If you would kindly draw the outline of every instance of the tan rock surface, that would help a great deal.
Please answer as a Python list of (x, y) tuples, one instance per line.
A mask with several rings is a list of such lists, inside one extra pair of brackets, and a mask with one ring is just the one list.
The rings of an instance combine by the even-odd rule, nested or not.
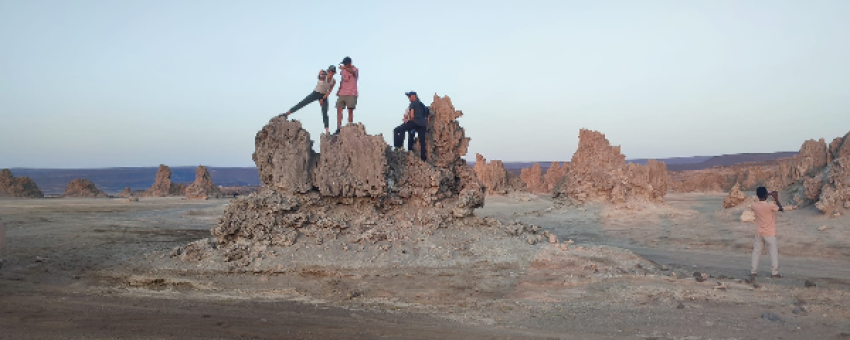
[(645, 166), (633, 163), (627, 164), (619, 146), (612, 146), (601, 132), (582, 129), (579, 134), (579, 143), (578, 148), (572, 158), (568, 171), (554, 191), (553, 196), (560, 201), (576, 204), (581, 204), (589, 202), (607, 202), (619, 204), (634, 200), (639, 201), (662, 202), (667, 189), (667, 178), (666, 165), (662, 162), (649, 162)]
[(556, 162), (552, 162), (552, 163), (545, 173), (544, 178), (546, 193), (550, 193), (554, 191), (554, 190), (557, 185), (567, 172), (569, 167), (569, 163), (564, 162), (561, 166)]
[(127, 198), (132, 196), (132, 191), (130, 187), (125, 187), (125, 189), (117, 196), (120, 198)]
[(96, 188), (94, 183), (87, 179), (80, 178), (70, 181), (62, 197), (74, 197), (97, 198), (105, 198), (109, 196), (100, 190)]
[(731, 208), (737, 206), (745, 201), (747, 197), (745, 193), (740, 190), (740, 184), (735, 184), (728, 195), (724, 198), (723, 207), (726, 209)]
[(522, 169), (520, 177), (521, 181), (525, 184), (526, 190), (532, 193), (548, 193), (541, 168), (539, 164), (535, 163), (532, 167)]
[(37, 198), (44, 197), (43, 193), (38, 187), (34, 181), (27, 177), (14, 177), (12, 173), (9, 169), (3, 169), (0, 173), (0, 197), (6, 196), (7, 197), (24, 197)]
[(172, 183), (171, 178), (172, 173), (169, 167), (161, 164), (157, 172), (155, 182), (150, 189), (137, 196), (148, 197), (166, 197), (181, 196), (185, 194), (186, 186), (185, 184), (178, 184)]
[(187, 199), (199, 199), (218, 198), (222, 197), (222, 193), (218, 186), (213, 183), (211, 176), (208, 170), (205, 166), (199, 166), (196, 170), (196, 180), (186, 188), (185, 195)]
[(486, 159), (480, 154), (476, 154), (476, 161), (473, 168), (479, 181), (487, 188), (487, 194), (492, 195), (496, 194), (501, 195), (507, 194), (511, 188), (510, 179), (510, 174), (505, 167), (501, 160), (493, 160), (488, 163)]

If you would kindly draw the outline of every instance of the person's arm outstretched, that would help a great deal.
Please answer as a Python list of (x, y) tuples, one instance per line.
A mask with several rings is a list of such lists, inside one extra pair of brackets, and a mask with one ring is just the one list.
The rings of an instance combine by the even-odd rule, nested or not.
[(778, 194), (778, 191), (775, 191), (771, 192), (771, 194), (772, 198), (773, 196), (774, 201), (778, 207), (778, 211), (783, 212), (784, 210), (780, 202)]

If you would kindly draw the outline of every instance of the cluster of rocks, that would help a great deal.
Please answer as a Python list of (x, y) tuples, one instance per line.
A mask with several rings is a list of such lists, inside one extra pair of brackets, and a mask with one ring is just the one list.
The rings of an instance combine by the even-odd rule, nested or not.
[(267, 247), (287, 247), (307, 239), (311, 243), (320, 244), (329, 238), (344, 238), (353, 244), (398, 238), (411, 228), (442, 228), (460, 225), (477, 225), (503, 227), (506, 233), (517, 236), (530, 235), (530, 244), (543, 239), (536, 227), (505, 225), (498, 221), (474, 217), (473, 210), (484, 205), (485, 188), (479, 181), (474, 170), (460, 157), (465, 156), (469, 139), (456, 120), (463, 114), (454, 109), (449, 98), (434, 96), (427, 136), (428, 161), (421, 161), (417, 152), (395, 151), (387, 145), (381, 135), (369, 135), (362, 124), (351, 124), (342, 128), (338, 135), (322, 135), (320, 142), (321, 153), (314, 152), (309, 134), (298, 121), (288, 121), (283, 117), (274, 118), (256, 134), (254, 159), (264, 188), (260, 192), (234, 199), (211, 232), (215, 239), (202, 240), (177, 249), (172, 254), (183, 259), (201, 259), (207, 254), (218, 254), (231, 261), (246, 265)]
[(678, 192), (717, 192), (730, 191), (730, 195), (724, 202), (724, 207), (734, 206), (743, 202), (741, 190), (752, 191), (761, 185), (771, 190), (781, 190), (786, 192), (781, 196), (795, 206), (813, 205), (823, 213), (837, 215), (850, 207), (850, 146), (848, 135), (836, 138), (828, 145), (824, 139), (805, 141), (795, 156), (781, 160), (707, 169), (695, 171), (684, 171), (671, 173), (671, 190)]
[(79, 178), (71, 181), (67, 186), (64, 193), (61, 197), (95, 198), (106, 198), (110, 196), (108, 195), (97, 188), (95, 184), (91, 181), (87, 179)]
[(553, 161), (544, 174), (540, 165), (536, 162), (532, 167), (522, 169), (520, 177), (525, 186), (526, 190), (533, 193), (544, 194), (548, 194), (552, 193), (557, 185), (566, 173), (569, 167), (569, 163), (565, 162), (561, 164)]
[(553, 196), (560, 203), (582, 204), (589, 202), (604, 202), (620, 204), (632, 201), (639, 202), (662, 202), (667, 190), (667, 172), (665, 163), (653, 160), (649, 160), (646, 165), (625, 162), (625, 157), (621, 152), (619, 146), (611, 146), (605, 135), (600, 132), (582, 129), (579, 134), (579, 141), (578, 148), (572, 158), (566, 173), (553, 190)]
[(14, 177), (12, 173), (9, 169), (4, 169), (0, 171), (0, 197), (20, 197), (39, 198), (44, 197), (43, 193), (32, 179), (28, 177)]
[(487, 195), (504, 195), (511, 191), (520, 190), (524, 189), (525, 185), (514, 175), (507, 170), (501, 160), (493, 160), (488, 163), (486, 159), (480, 154), (476, 154), (476, 161), (473, 168), (479, 180), (486, 189)]

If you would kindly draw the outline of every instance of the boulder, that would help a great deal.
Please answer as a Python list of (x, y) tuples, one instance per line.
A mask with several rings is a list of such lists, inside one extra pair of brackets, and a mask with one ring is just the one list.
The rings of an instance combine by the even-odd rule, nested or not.
[(255, 151), (252, 157), (258, 169), (260, 180), (265, 187), (283, 192), (300, 193), (305, 193), (313, 189), (313, 170), (318, 160), (318, 155), (313, 151), (309, 133), (303, 129), (301, 123), (297, 121), (288, 121), (284, 119), (272, 119), (255, 137)]
[(208, 170), (205, 166), (198, 166), (196, 170), (196, 180), (185, 189), (185, 195), (187, 199), (194, 200), (204, 200), (210, 198), (219, 198), (223, 196), (221, 190), (212, 181), (211, 176)]
[(0, 197), (6, 196), (7, 197), (19, 197), (40, 198), (45, 196), (33, 180), (27, 177), (14, 177), (12, 173), (9, 169), (4, 169), (0, 171)]
[(105, 198), (109, 196), (100, 190), (96, 188), (94, 183), (87, 179), (79, 178), (71, 181), (67, 186), (64, 193), (61, 197), (70, 197), (93, 198)]
[(745, 201), (747, 197), (745, 193), (740, 190), (740, 185), (736, 183), (730, 191), (728, 195), (724, 198), (723, 207), (726, 209), (731, 208), (737, 206)]
[(748, 209), (743, 211), (739, 219), (743, 222), (754, 222), (755, 220), (755, 214), (752, 210)]

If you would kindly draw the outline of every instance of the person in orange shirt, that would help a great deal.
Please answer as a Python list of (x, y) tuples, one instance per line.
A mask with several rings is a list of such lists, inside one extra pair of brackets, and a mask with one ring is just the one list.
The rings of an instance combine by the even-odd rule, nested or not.
[[(754, 247), (752, 255), (752, 263), (751, 276), (755, 277), (757, 273), (758, 262), (764, 245), (767, 244), (769, 254), (771, 259), (772, 267), (772, 278), (781, 278), (778, 271), (778, 248), (776, 236), (775, 219), (775, 212), (779, 212), (783, 211), (778, 195), (777, 191), (768, 192), (765, 187), (758, 187), (756, 191), (759, 201), (750, 205), (750, 209), (755, 213), (756, 231)], [(772, 197), (774, 202), (772, 203), (767, 202), (767, 197)]]

